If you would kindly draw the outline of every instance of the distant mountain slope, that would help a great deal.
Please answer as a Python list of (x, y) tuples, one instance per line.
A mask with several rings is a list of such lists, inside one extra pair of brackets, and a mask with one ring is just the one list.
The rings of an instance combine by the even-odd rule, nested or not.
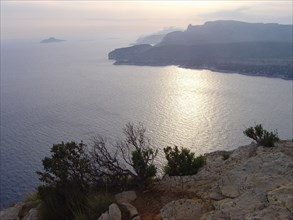
[(218, 21), (214, 22), (208, 22), (200, 26), (189, 26), (187, 30), (183, 32), (174, 32), (167, 34), (163, 40), (156, 46), (147, 45), (147, 44), (124, 48), (117, 49), (109, 53), (109, 59), (116, 60), (115, 64), (120, 64), (143, 65), (155, 66), (176, 65), (191, 68), (209, 69), (219, 71), (237, 72), (244, 74), (269, 76), (289, 79), (293, 79), (292, 66), (292, 52), (293, 48), (292, 41), (292, 25), (264, 24), (252, 24), (234, 21)]
[(168, 33), (176, 31), (178, 31), (181, 29), (174, 27), (169, 27), (162, 30), (149, 35), (140, 37), (136, 40), (135, 45), (140, 44), (149, 44), (154, 45), (160, 43), (162, 40)]
[(178, 31), (167, 34), (160, 44), (159, 42), (159, 46), (166, 45), (174, 44), (183, 45), (191, 45), (213, 43), (221, 43), (244, 42), (292, 42), (293, 32), (292, 25), (288, 25), (256, 23), (250, 23), (235, 21), (215, 21), (211, 22), (207, 22), (203, 25), (197, 25), (195, 26), (189, 25), (186, 31)]

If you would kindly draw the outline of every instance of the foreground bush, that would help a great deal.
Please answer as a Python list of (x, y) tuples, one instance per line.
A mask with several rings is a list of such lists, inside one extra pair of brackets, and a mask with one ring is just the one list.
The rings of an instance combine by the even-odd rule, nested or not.
[(51, 220), (88, 219), (86, 220), (96, 219), (104, 212), (113, 201), (108, 194), (94, 192), (90, 189), (94, 182), (92, 165), (89, 154), (85, 150), (85, 146), (82, 142), (78, 144), (74, 142), (69, 142), (55, 145), (54, 144), (51, 150), (51, 157), (46, 157), (42, 160), (44, 171), (37, 173), (44, 184), (38, 187), (38, 194), (42, 202), (40, 209), (40, 213), (43, 220)]
[(278, 136), (278, 135), (277, 131), (271, 132), (266, 131), (268, 130), (264, 130), (261, 124), (259, 124), (254, 127), (247, 128), (244, 132), (245, 135), (250, 138), (256, 141), (258, 145), (258, 146), (273, 147), (274, 147), (276, 142), (280, 140)]
[(112, 201), (108, 194), (98, 192), (107, 192), (108, 190), (119, 191), (129, 186), (133, 187), (138, 186), (142, 188), (151, 181), (156, 174), (156, 167), (152, 164), (158, 152), (150, 146), (150, 142), (145, 135), (145, 129), (140, 123), (137, 127), (130, 123), (124, 128), (125, 140), (114, 145), (107, 146), (104, 138), (97, 138), (92, 147), (92, 151), (88, 152), (85, 150), (85, 146), (82, 142), (78, 144), (74, 142), (63, 143), (54, 145), (51, 149), (51, 157), (46, 157), (42, 160), (43, 170), (37, 172), (42, 185), (38, 187), (38, 194), (41, 201), (40, 213), (43, 220), (68, 220), (72, 219), (79, 220), (85, 219), (89, 220), (98, 218), (100, 214), (107, 210)]
[(38, 187), (38, 193), (42, 202), (41, 211), (43, 219), (72, 219), (73, 215), (73, 210), (81, 209), (85, 208), (87, 195), (89, 191), (89, 185), (91, 181), (91, 175), (92, 171), (89, 156), (84, 150), (85, 146), (83, 143), (76, 144), (75, 142), (62, 143), (61, 144), (53, 145), (51, 152), (51, 157), (45, 157), (42, 161), (44, 171), (42, 172), (38, 171), (37, 173), (40, 177), (40, 181), (44, 184)]
[(90, 220), (96, 220), (103, 213), (107, 210), (110, 204), (114, 201), (112, 197), (105, 193), (99, 193), (91, 191), (87, 192), (88, 193), (78, 191), (73, 187), (69, 189), (60, 189), (53, 187), (45, 187), (41, 186), (43, 187), (39, 187), (39, 193), (42, 201), (41, 205), (39, 209), (42, 220), (69, 220), (73, 219), (75, 220), (79, 219)]
[(190, 152), (190, 150), (186, 148), (181, 148), (180, 151), (176, 145), (174, 148), (168, 147), (163, 149), (167, 160), (167, 164), (164, 168), (165, 174), (167, 174), (170, 176), (178, 176), (191, 175), (196, 174), (201, 167), (204, 166), (205, 162), (205, 157), (203, 156), (195, 157), (194, 153)]

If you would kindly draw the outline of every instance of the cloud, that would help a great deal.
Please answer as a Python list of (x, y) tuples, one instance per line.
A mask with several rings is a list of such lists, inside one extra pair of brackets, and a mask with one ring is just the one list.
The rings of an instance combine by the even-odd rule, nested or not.
[(108, 18), (103, 17), (99, 18), (87, 18), (84, 20), (95, 21), (110, 22), (140, 22), (147, 21), (147, 19), (141, 18)]
[(246, 12), (250, 10), (250, 8), (248, 7), (241, 7), (239, 8), (227, 10), (222, 10), (209, 13), (206, 13), (199, 15), (205, 18), (212, 19), (231, 19), (236, 20), (240, 18), (243, 18), (249, 16), (249, 13)]
[[(224, 10), (220, 10), (208, 13), (205, 13), (198, 15), (206, 20), (236, 20), (250, 22), (272, 23), (291, 24), (292, 24), (292, 14), (291, 16), (286, 13), (283, 14), (279, 13), (273, 13), (273, 9), (272, 4), (270, 9), (270, 11), (268, 7), (266, 11), (264, 7), (261, 11), (260, 11), (259, 7), (239, 7), (235, 9)], [(264, 12), (265, 13), (260, 13), (260, 12)]]

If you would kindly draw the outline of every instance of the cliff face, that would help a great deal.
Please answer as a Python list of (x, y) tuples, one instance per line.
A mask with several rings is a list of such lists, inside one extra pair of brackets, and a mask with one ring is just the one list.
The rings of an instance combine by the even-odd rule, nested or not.
[(213, 43), (224, 43), (247, 42), (292, 42), (293, 26), (291, 25), (285, 25), (270, 23), (250, 23), (238, 21), (226, 20), (220, 20), (218, 21), (209, 21), (202, 25), (189, 25), (186, 31), (180, 31), (174, 32), (167, 34), (160, 44), (160, 46), (165, 45), (191, 45)]

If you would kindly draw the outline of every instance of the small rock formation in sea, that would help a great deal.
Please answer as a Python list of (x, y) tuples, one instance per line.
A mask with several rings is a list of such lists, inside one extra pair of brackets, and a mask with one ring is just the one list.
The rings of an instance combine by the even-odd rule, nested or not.
[(50, 37), (50, 38), (42, 40), (42, 41), (39, 42), (41, 43), (54, 43), (63, 42), (66, 40), (57, 39), (53, 37)]

